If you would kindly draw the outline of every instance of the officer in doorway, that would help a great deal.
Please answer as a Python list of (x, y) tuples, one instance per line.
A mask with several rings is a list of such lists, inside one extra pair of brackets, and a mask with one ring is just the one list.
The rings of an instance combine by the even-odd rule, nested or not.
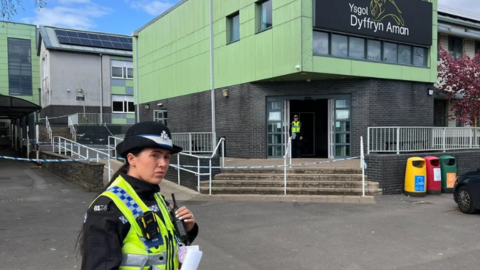
[(303, 133), (302, 124), (298, 119), (298, 115), (294, 115), (294, 119), (292, 123), (291, 122), (290, 134), (292, 141), (292, 158), (301, 158), (301, 153), (303, 142)]

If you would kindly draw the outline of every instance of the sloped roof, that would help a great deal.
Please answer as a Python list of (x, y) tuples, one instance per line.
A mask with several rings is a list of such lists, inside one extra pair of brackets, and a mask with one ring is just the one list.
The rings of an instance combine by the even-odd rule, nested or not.
[[(86, 36), (88, 35), (92, 36), (107, 36), (117, 38), (133, 40), (131, 36), (107, 33), (89, 31), (68, 29), (48, 26), (40, 25), (39, 28), (39, 37), (37, 40), (37, 54), (40, 54), (42, 41), (47, 50), (59, 50), (79, 52), (87, 53), (111, 55), (128, 57), (132, 57), (133, 53), (131, 48), (125, 47), (121, 49), (107, 48), (104, 46), (97, 46), (89, 42), (90, 46), (87, 43), (81, 44), (82, 43), (72, 44), (76, 42), (61, 42), (57, 33), (60, 31), (71, 33), (72, 32), (76, 32)], [(91, 39), (85, 38), (87, 39), (76, 39), (79, 40), (83, 40), (87, 41)]]

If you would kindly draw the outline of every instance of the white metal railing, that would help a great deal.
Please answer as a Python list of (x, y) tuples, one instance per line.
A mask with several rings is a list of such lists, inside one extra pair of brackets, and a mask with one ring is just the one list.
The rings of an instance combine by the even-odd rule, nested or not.
[[(116, 145), (117, 145), (124, 140), (123, 139), (118, 137), (112, 136), (108, 136), (108, 142), (107, 147), (109, 150), (111, 155), (115, 158), (117, 158)], [(113, 155), (112, 153), (111, 151), (113, 151)]]
[[(108, 172), (108, 179), (111, 179), (111, 174), (112, 176), (113, 171), (111, 167), (111, 154), (103, 152), (94, 148), (89, 147), (78, 143), (72, 140), (58, 136), (53, 136), (52, 151), (56, 154), (55, 148), (55, 144), (58, 145), (58, 154), (62, 154), (66, 156), (70, 155), (72, 157), (77, 157), (83, 159), (96, 159), (97, 163), (101, 159), (106, 159), (108, 164), (104, 165)], [(90, 152), (94, 152), (94, 157), (90, 157)], [(84, 154), (81, 152), (84, 151)]]
[(289, 164), (291, 167), (292, 163), (292, 153), (291, 155), (292, 149), (292, 140), (290, 136), (289, 138), (285, 148), (285, 154), (283, 158), (284, 160), (284, 195), (288, 194), (287, 193), (287, 157), (289, 160)]
[(72, 119), (72, 125), (95, 125), (112, 124), (112, 119), (117, 118), (126, 118), (127, 113), (117, 113), (113, 114), (103, 113), (104, 114), (96, 113), (76, 113), (68, 116)]
[[(181, 185), (180, 174), (181, 170), (191, 173), (195, 174), (197, 177), (197, 191), (201, 193), (201, 189), (200, 180), (201, 176), (209, 176), (209, 195), (211, 195), (212, 189), (212, 159), (220, 146), (222, 146), (221, 165), (220, 167), (223, 168), (225, 165), (225, 158), (224, 145), (225, 139), (221, 138), (210, 156), (200, 156), (187, 153), (181, 151), (177, 156), (177, 164), (175, 165), (171, 164), (172, 167), (176, 168), (178, 172), (177, 177), (178, 185)], [(187, 156), (197, 158), (197, 168), (196, 166), (197, 171), (195, 171), (182, 167), (180, 163), (180, 156)], [(201, 159), (209, 159), (209, 173), (200, 173), (201, 167)]]
[(76, 131), (75, 127), (74, 126), (72, 118), (69, 115), (68, 118), (68, 126), (70, 130), (71, 136), (72, 134), (72, 138), (75, 142), (77, 140)]
[(213, 138), (213, 133), (209, 132), (191, 132), (189, 133), (172, 133), (172, 139), (173, 143), (183, 148), (184, 152), (193, 153), (212, 153), (214, 147), (212, 142)]
[(440, 151), (470, 149), (480, 149), (480, 128), (468, 127), (369, 127), (367, 142), (368, 146), (367, 150), (368, 154), (373, 153), (394, 153), (398, 154), (408, 152), (435, 151)]
[(45, 118), (45, 123), (47, 132), (49, 139), (50, 142), (52, 142), (53, 132), (52, 134), (52, 129), (47, 116)]

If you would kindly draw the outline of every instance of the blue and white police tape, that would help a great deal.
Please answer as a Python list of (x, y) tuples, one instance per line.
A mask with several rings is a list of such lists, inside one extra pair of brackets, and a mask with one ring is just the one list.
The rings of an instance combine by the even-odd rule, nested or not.
[[(227, 166), (223, 167), (219, 166), (201, 166), (199, 167), (202, 168), (223, 169), (255, 169), (276, 168), (306, 166), (324, 164), (337, 162), (356, 159), (360, 159), (361, 157), (357, 156), (359, 157), (354, 157), (339, 159), (324, 161), (305, 163), (281, 165), (276, 165), (254, 166)], [(177, 168), (179, 167), (182, 168), (198, 168), (199, 166), (191, 165), (179, 165), (171, 163), (170, 166)], [(366, 164), (364, 161), (364, 165), (366, 168)]]
[[(88, 161), (108, 160), (110, 158), (105, 157), (105, 158), (92, 158), (72, 159), (35, 159), (25, 158), (21, 158), (6, 156), (1, 156), (0, 154), (0, 159), (14, 160), (19, 161), (41, 162), (68, 162), (87, 161)], [(122, 160), (126, 159), (120, 158), (111, 157), (110, 159)]]

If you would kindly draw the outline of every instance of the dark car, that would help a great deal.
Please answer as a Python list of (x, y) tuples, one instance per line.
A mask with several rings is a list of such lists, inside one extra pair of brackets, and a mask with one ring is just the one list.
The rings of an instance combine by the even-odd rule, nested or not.
[(458, 177), (455, 183), (453, 191), (454, 200), (458, 205), (459, 209), (464, 213), (471, 214), (475, 212), (480, 208), (480, 168), (475, 171), (468, 172)]

